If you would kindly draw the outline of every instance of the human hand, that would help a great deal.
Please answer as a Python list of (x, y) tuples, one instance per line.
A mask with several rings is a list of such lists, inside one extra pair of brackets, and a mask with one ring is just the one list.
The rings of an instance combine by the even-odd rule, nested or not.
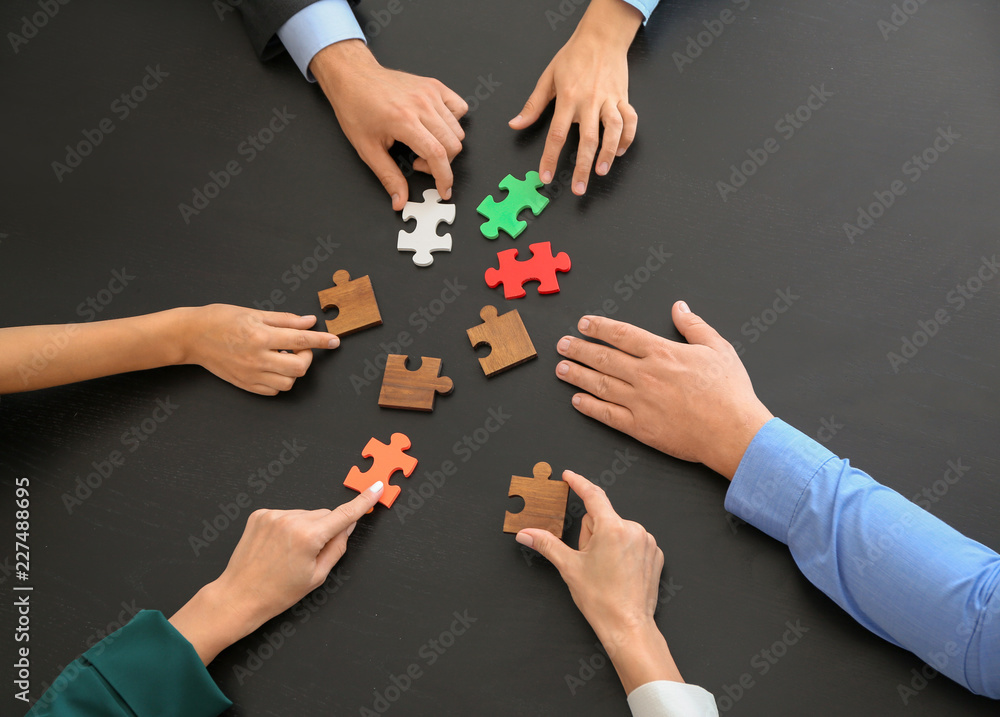
[(582, 499), (587, 511), (582, 520), (578, 550), (573, 550), (546, 530), (524, 529), (517, 534), (516, 541), (536, 550), (554, 564), (567, 584), (574, 602), (591, 625), (615, 665), (627, 694), (645, 682), (662, 679), (684, 682), (653, 619), (664, 557), (655, 540), (640, 524), (622, 519), (614, 510), (604, 491), (585, 478), (571, 471), (564, 471), (563, 478)]
[(393, 210), (401, 211), (408, 198), (408, 185), (402, 172), (387, 151), (397, 140), (409, 146), (418, 157), (413, 169), (433, 174), (438, 192), (444, 200), (450, 199), (453, 181), (450, 163), (461, 150), (465, 134), (458, 121), (468, 110), (468, 105), (461, 97), (437, 80), (387, 69), (380, 65), (361, 40), (347, 40), (326, 47), (313, 58), (310, 68), (331, 104), (343, 131), (362, 159), (377, 176), (392, 199)]
[(515, 130), (524, 129), (536, 122), (554, 97), (556, 105), (539, 168), (540, 179), (547, 184), (552, 180), (560, 154), (572, 124), (580, 124), (580, 140), (572, 182), (572, 191), (579, 196), (585, 193), (600, 139), (600, 126), (604, 127), (603, 142), (595, 171), (602, 176), (607, 174), (616, 156), (622, 156), (635, 138), (638, 116), (628, 101), (628, 74), (627, 51), (642, 20), (642, 15), (636, 8), (620, 0), (592, 0), (575, 32), (546, 68), (520, 114), (508, 123)]
[(746, 450), (758, 430), (773, 416), (756, 396), (749, 377), (734, 348), (682, 302), (675, 303), (672, 310), (673, 322), (689, 343), (673, 342), (631, 325), (606, 318), (585, 315), (578, 324), (582, 335), (611, 345), (606, 346), (566, 335), (558, 342), (557, 351), (572, 361), (560, 361), (555, 374), (561, 379), (587, 392), (573, 395), (572, 404), (580, 412), (625, 433), (654, 448), (684, 460), (701, 462), (731, 480)]
[(348, 540), (358, 520), (372, 508), (385, 488), (380, 481), (354, 499), (331, 510), (258, 510), (250, 515), (242, 536), (221, 576), (198, 592), (170, 621), (194, 647), (206, 665), (223, 649), (252, 632), (269, 619), (283, 612), (323, 583), (332, 569), (345, 553)]
[(291, 389), (296, 379), (305, 374), (313, 359), (312, 349), (331, 349), (339, 346), (339, 338), (333, 334), (307, 330), (316, 323), (316, 316), (302, 316), (281, 312), (268, 312), (222, 304), (180, 310), (186, 320), (181, 322), (179, 339), (185, 347), (182, 363), (200, 365), (219, 377), (247, 391), (264, 395), (272, 395)]

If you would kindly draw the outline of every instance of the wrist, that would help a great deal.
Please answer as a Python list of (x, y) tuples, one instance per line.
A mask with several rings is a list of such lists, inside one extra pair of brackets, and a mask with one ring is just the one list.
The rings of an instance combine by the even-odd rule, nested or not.
[(170, 619), (171, 623), (192, 645), (206, 666), (223, 650), (252, 632), (264, 622), (246, 616), (232, 607), (229, 591), (217, 580), (203, 587), (179, 610)]
[(737, 415), (735, 423), (729, 431), (730, 439), (719, 445), (715, 456), (709, 461), (705, 461), (706, 465), (731, 481), (735, 475), (746, 451), (759, 431), (773, 416), (762, 403), (752, 409)]
[(196, 351), (197, 339), (202, 334), (197, 324), (206, 307), (180, 307), (161, 312), (162, 320), (162, 336), (168, 352), (166, 365), (175, 365), (198, 364), (198, 359)]
[(671, 654), (666, 641), (652, 617), (640, 624), (621, 629), (597, 633), (617, 672), (626, 694), (630, 693), (639, 686), (657, 680), (684, 682)]
[(333, 89), (347, 78), (354, 76), (361, 70), (365, 68), (380, 67), (378, 63), (364, 41), (357, 39), (348, 39), (329, 45), (318, 52), (310, 62), (309, 69), (325, 92), (328, 88)]
[(593, 38), (603, 47), (608, 46), (626, 53), (643, 21), (643, 15), (638, 9), (623, 0), (592, 0), (573, 36)]

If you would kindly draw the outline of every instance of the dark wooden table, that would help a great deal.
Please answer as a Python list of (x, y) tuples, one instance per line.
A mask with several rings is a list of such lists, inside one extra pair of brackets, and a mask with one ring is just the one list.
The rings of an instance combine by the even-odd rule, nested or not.
[[(554, 377), (555, 343), (584, 312), (602, 311), (674, 338), (668, 306), (681, 297), (739, 347), (759, 394), (774, 412), (980, 542), (1000, 547), (999, 279), (978, 282), (977, 271), (998, 251), (1000, 138), (1000, 8), (990, 0), (925, 3), (903, 24), (889, 1), (664, 2), (633, 45), (631, 95), (640, 118), (638, 142), (582, 200), (570, 194), (565, 174), (550, 188), (551, 204), (514, 245), (484, 241), (475, 208), (505, 174), (536, 169), (545, 131), (514, 133), (506, 127), (583, 11), (570, 2), (407, 3), (385, 23), (385, 2), (361, 3), (374, 51), (384, 64), (439, 78), (471, 101), (465, 150), (456, 162), (455, 249), (422, 270), (394, 248), (401, 219), (342, 135), (323, 95), (284, 57), (265, 65), (255, 60), (236, 12), (219, 14), (209, 1), (65, 4), (26, 42), (0, 48), (4, 176), (0, 204), (1, 325), (98, 320), (214, 301), (316, 314), (317, 294), (339, 267), (373, 276), (385, 324), (346, 339), (286, 395), (267, 399), (243, 392), (194, 367), (164, 369), (5, 398), (0, 413), (3, 675), (13, 660), (13, 485), (19, 476), (31, 479), (32, 695), (72, 658), (138, 607), (171, 612), (223, 569), (252, 508), (313, 508), (338, 504), (354, 495), (340, 483), (370, 437), (406, 432), (420, 463), (395, 509), (378, 511), (359, 525), (336, 579), (219, 657), (210, 670), (241, 715), (413, 714), (628, 714), (624, 694), (555, 570), (501, 533), (508, 480), (542, 459), (602, 481), (619, 512), (653, 531), (667, 556), (658, 620), (687, 679), (714, 691), (726, 713), (752, 715), (993, 715), (997, 706), (940, 677), (920, 682), (921, 660), (869, 634), (799, 574), (786, 547), (729, 517), (723, 508), (726, 482), (704, 468), (670, 459), (575, 413), (570, 389)], [(402, 341), (408, 353), (441, 357), (457, 388), (430, 415), (379, 409), (371, 365)], [(500, 248), (547, 240), (573, 257), (560, 294), (505, 303), (481, 278)], [(520, 308), (539, 351), (538, 360), (486, 381), (464, 334), (487, 303)], [(177, 208), (234, 159), (242, 171), (187, 223)], [(68, 511), (63, 497), (116, 450), (125, 458), (81, 504)], [(20, 35), (40, 3), (17, 0), (0, 9), (0, 29)], [(286, 110), (289, 124), (251, 158), (239, 146)], [(95, 130), (102, 142), (69, 173), (51, 166)], [(949, 460), (972, 467), (958, 482), (944, 482)], [(5, 678), (4, 714), (22, 710)], [(252, 505), (220, 519), (242, 492)], [(808, 631), (784, 644), (788, 621)], [(277, 459), (290, 443), (299, 453), (285, 466)], [(432, 183), (415, 175), (414, 195)], [(207, 539), (196, 556), (191, 536)], [(454, 612), (476, 621), (462, 629)]]

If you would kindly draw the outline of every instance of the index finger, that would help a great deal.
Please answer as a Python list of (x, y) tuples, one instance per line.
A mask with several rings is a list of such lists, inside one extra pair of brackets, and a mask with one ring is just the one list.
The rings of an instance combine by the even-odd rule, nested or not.
[(569, 470), (565, 470), (562, 476), (563, 480), (568, 483), (571, 488), (583, 501), (588, 513), (595, 519), (619, 518), (603, 489), (581, 475)]
[(617, 348), (622, 351), (638, 358), (643, 358), (653, 352), (654, 345), (664, 339), (636, 326), (604, 317), (587, 315), (581, 318), (578, 326), (581, 333), (588, 337), (597, 339)]
[(421, 126), (417, 128), (413, 128), (401, 136), (400, 140), (407, 145), (420, 157), (425, 159), (430, 168), (432, 176), (435, 178), (438, 191), (444, 200), (450, 199), (451, 193), (450, 191), (454, 180), (447, 149), (434, 135), (428, 128)]
[(339, 338), (335, 335), (330, 333), (310, 330), (303, 330), (279, 328), (270, 328), (267, 344), (269, 348), (275, 350), (286, 350), (299, 351), (307, 349), (330, 349), (339, 346)]
[(350, 501), (341, 505), (334, 509), (326, 516), (322, 518), (323, 530), (326, 541), (343, 532), (372, 509), (384, 491), (384, 485), (382, 481), (377, 482)]

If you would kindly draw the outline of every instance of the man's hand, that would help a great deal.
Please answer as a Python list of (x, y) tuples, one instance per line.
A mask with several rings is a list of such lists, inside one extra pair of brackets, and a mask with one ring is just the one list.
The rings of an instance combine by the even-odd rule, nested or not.
[(642, 15), (636, 8), (620, 0), (593, 0), (573, 35), (546, 68), (520, 114), (510, 121), (510, 128), (521, 130), (535, 123), (554, 97), (556, 105), (539, 168), (540, 179), (548, 184), (554, 175), (560, 154), (572, 124), (580, 124), (580, 140), (571, 190), (578, 195), (584, 195), (600, 142), (600, 126), (604, 127), (603, 142), (595, 171), (602, 176), (607, 174), (616, 156), (621, 156), (631, 144), (636, 134), (637, 114), (628, 101), (628, 74), (627, 51), (642, 20)]
[(585, 316), (578, 322), (581, 334), (611, 346), (567, 336), (558, 341), (557, 351), (572, 361), (560, 361), (555, 374), (561, 379), (587, 392), (574, 395), (572, 403), (580, 412), (621, 431), (661, 451), (684, 460), (701, 462), (731, 480), (745, 451), (759, 429), (773, 416), (756, 396), (749, 378), (734, 348), (681, 301), (673, 306), (673, 321), (689, 343), (673, 342), (628, 324), (601, 317)]
[(440, 195), (446, 200), (451, 197), (453, 178), (450, 162), (461, 152), (465, 133), (458, 121), (469, 109), (462, 98), (439, 81), (383, 68), (361, 40), (346, 40), (326, 47), (313, 58), (310, 68), (331, 104), (343, 131), (362, 159), (377, 176), (392, 199), (393, 210), (401, 211), (408, 198), (408, 185), (402, 172), (387, 151), (397, 140), (410, 147), (418, 157), (413, 168), (433, 175)]
[(562, 477), (583, 500), (587, 511), (582, 520), (578, 550), (573, 550), (546, 530), (524, 529), (517, 534), (516, 541), (538, 551), (556, 567), (567, 584), (574, 602), (594, 629), (615, 666), (627, 694), (641, 685), (654, 680), (683, 681), (654, 618), (664, 557), (655, 540), (640, 524), (622, 519), (616, 512), (602, 489), (576, 473), (565, 471)]

